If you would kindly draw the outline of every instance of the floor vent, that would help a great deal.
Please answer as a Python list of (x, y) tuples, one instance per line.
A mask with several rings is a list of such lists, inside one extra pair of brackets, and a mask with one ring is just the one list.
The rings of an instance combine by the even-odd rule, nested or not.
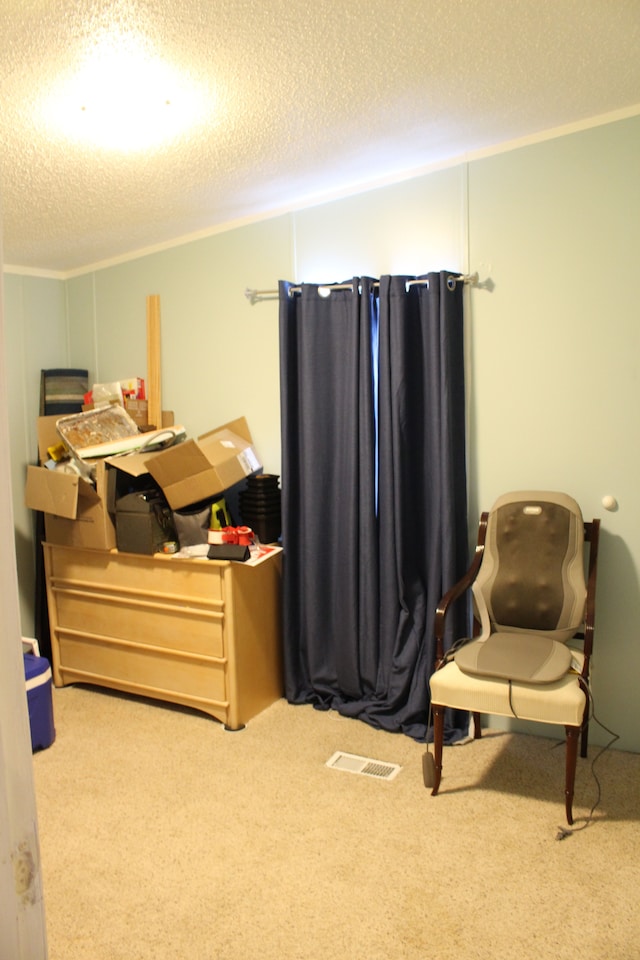
[(398, 765), (338, 751), (325, 763), (328, 767), (356, 774), (365, 775), (379, 779), (392, 780), (402, 768)]

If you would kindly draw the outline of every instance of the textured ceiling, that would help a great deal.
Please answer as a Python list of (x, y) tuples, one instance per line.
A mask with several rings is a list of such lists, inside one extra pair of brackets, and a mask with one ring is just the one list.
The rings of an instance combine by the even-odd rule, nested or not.
[[(640, 112), (640, 0), (267, 0), (2, 0), (0, 7), (0, 166), (5, 264), (64, 273), (245, 219), (310, 203), (532, 135), (609, 114)], [(186, 97), (193, 95), (196, 113), (193, 125), (158, 143), (126, 150), (121, 144), (87, 143), (45, 112), (61, 85), (98, 58), (107, 40), (115, 50), (137, 50), (144, 57), (139, 72), (165, 97), (154, 68), (163, 61), (175, 70), (163, 118), (187, 119)], [(116, 64), (101, 85), (108, 98), (118, 105), (120, 68)], [(76, 99), (74, 117), (90, 108)], [(136, 85), (127, 79), (128, 99)]]

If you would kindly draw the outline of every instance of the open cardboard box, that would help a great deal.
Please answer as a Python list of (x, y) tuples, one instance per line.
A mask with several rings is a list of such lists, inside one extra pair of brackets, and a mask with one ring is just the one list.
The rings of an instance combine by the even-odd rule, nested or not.
[[(25, 493), (26, 507), (45, 513), (45, 538), (50, 543), (107, 550), (116, 546), (116, 534), (114, 514), (118, 488), (126, 483), (127, 476), (139, 476), (146, 473), (143, 454), (113, 459), (112, 469), (103, 458), (95, 461), (95, 486), (77, 474), (48, 469), (42, 466), (28, 466)], [(48, 449), (58, 444), (60, 439), (56, 426), (59, 416), (39, 417), (37, 424), (39, 460), (43, 463), (50, 459)], [(118, 459), (131, 461), (122, 477), (116, 468)], [(131, 471), (135, 463), (135, 473)]]
[[(45, 537), (48, 542), (74, 547), (91, 547), (97, 550), (110, 550), (116, 546), (115, 502), (120, 492), (125, 492), (130, 478), (149, 475), (144, 462), (155, 454), (145, 453), (87, 461), (87, 465), (95, 465), (95, 486), (75, 473), (69, 473), (44, 467), (28, 466), (25, 493), (25, 505), (44, 514)], [(60, 436), (56, 426), (59, 416), (38, 417), (38, 455), (41, 464), (50, 459), (48, 449), (60, 443)]]
[[(119, 455), (96, 461), (96, 488), (77, 475), (34, 466), (28, 466), (25, 499), (26, 507), (45, 513), (45, 538), (52, 543), (109, 550), (117, 545), (114, 517), (117, 488), (129, 477), (139, 478), (149, 473), (161, 488), (171, 508), (178, 509), (208, 498), (213, 498), (260, 468), (246, 419), (239, 418), (194, 440), (188, 440), (159, 453)], [(59, 441), (55, 416), (38, 418), (38, 445), (41, 464), (49, 459), (47, 449)]]
[(192, 440), (188, 440), (155, 455), (146, 462), (146, 468), (161, 488), (170, 506), (175, 510), (214, 497), (261, 468), (254, 446), (246, 418), (242, 417)]
[[(103, 460), (96, 463), (96, 487), (76, 474), (51, 470), (40, 466), (28, 466), (25, 493), (25, 506), (45, 513), (45, 537), (48, 542), (67, 545), (100, 549), (111, 549), (116, 543), (114, 522), (107, 509), (107, 471)], [(37, 424), (39, 457), (41, 464), (49, 459), (48, 448), (57, 444), (60, 439), (56, 429), (57, 416), (39, 417)]]

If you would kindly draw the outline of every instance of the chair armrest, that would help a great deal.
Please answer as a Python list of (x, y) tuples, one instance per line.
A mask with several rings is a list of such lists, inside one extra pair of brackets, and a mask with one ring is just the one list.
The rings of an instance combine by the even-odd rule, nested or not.
[(488, 519), (488, 512), (481, 515), (477, 542), (474, 557), (468, 569), (461, 579), (449, 589), (441, 599), (436, 609), (434, 625), (434, 633), (436, 641), (436, 661), (435, 668), (438, 669), (444, 656), (444, 649), (443, 644), (446, 615), (452, 603), (464, 594), (472, 585), (476, 578), (481, 565), (484, 549)]

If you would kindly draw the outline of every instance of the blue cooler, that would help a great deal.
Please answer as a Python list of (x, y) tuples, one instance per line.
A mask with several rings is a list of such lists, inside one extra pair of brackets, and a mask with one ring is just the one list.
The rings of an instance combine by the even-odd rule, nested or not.
[(49, 747), (53, 742), (55, 738), (52, 697), (52, 680), (50, 664), (46, 658), (24, 653), (24, 664), (32, 747), (33, 751)]

